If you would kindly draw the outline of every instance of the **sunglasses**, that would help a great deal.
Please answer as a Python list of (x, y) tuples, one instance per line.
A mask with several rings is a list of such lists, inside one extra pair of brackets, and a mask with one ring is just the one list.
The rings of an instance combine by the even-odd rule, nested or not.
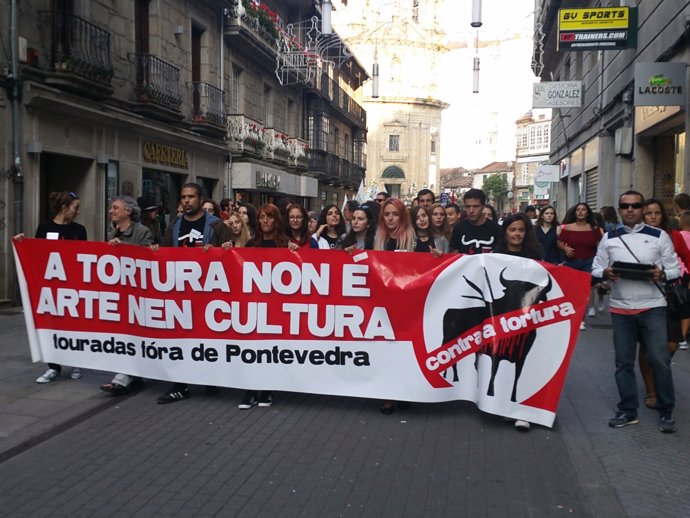
[(79, 199), (79, 198), (76, 193), (72, 192), (69, 192), (69, 196), (74, 199), (76, 200)]
[(644, 205), (644, 204), (640, 202), (635, 202), (637, 203), (620, 203), (619, 205), (619, 209), (623, 210), (632, 209), (642, 209)]

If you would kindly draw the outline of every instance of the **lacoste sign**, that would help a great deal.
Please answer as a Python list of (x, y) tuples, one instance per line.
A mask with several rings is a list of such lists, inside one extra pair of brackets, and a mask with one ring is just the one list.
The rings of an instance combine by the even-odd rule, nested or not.
[(654, 62), (650, 63), (635, 63), (635, 85), (634, 106), (684, 106), (686, 101), (686, 63)]

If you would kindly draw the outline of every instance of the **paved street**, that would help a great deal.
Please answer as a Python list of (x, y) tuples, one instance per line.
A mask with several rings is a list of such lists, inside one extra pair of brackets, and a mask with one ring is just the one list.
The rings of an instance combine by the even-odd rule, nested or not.
[(297, 394), (278, 393), (273, 407), (237, 410), (242, 391), (225, 389), (215, 396), (205, 396), (202, 387), (194, 387), (192, 399), (163, 407), (154, 402), (167, 384), (151, 382), (138, 394), (117, 400), (100, 393), (97, 386), (110, 379), (106, 373), (87, 371), (80, 381), (64, 376), (53, 384), (41, 386), (33, 383), (44, 367), (30, 363), (22, 315), (16, 309), (0, 315), (0, 516), (305, 516), (397, 516), (534, 516), (623, 517), (690, 516), (690, 352), (680, 350), (674, 359), (679, 433), (667, 435), (658, 432), (655, 411), (640, 409), (640, 425), (615, 430), (606, 426), (616, 403), (611, 338), (607, 315), (588, 320), (588, 330), (582, 331), (553, 430), (536, 426), (528, 433), (520, 433), (499, 417), (481, 413), (470, 403), (418, 404), (387, 417), (378, 412), (378, 401)]

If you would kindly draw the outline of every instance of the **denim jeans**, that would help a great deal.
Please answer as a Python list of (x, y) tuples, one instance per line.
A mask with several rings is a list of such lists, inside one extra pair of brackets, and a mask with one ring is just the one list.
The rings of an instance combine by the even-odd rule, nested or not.
[(674, 389), (670, 362), (671, 358), (667, 343), (666, 307), (650, 309), (636, 315), (624, 315), (612, 313), (612, 321), (616, 368), (615, 377), (620, 397), (618, 409), (636, 416), (639, 404), (635, 374), (635, 363), (638, 335), (646, 345), (647, 358), (653, 370), (655, 391), (660, 412), (673, 410), (675, 402)]

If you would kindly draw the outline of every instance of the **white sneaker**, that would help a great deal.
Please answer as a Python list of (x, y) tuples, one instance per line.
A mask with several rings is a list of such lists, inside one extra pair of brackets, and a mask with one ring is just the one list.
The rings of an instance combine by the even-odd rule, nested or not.
[(597, 308), (599, 312), (601, 312), (605, 311), (605, 305), (602, 301), (600, 304), (599, 302), (598, 308)]
[(682, 340), (684, 341), (679, 342), (678, 347), (679, 350), (686, 350), (690, 349), (690, 347), (687, 341), (686, 340)]
[(76, 367), (74, 367), (71, 372), (70, 377), (73, 380), (77, 380), (81, 378), (82, 376), (82, 372), (80, 368)]
[(52, 382), (60, 376), (60, 372), (55, 369), (49, 368), (47, 371), (36, 379), (36, 383), (42, 384), (46, 384)]
[(580, 328), (578, 329), (582, 330), (586, 330), (586, 326), (584, 320), (582, 323), (581, 321)]
[(596, 311), (594, 307), (590, 307), (589, 311), (588, 312), (588, 317), (595, 317), (596, 315)]
[(531, 426), (529, 422), (522, 420), (516, 420), (514, 424), (515, 428), (521, 431), (529, 431)]

